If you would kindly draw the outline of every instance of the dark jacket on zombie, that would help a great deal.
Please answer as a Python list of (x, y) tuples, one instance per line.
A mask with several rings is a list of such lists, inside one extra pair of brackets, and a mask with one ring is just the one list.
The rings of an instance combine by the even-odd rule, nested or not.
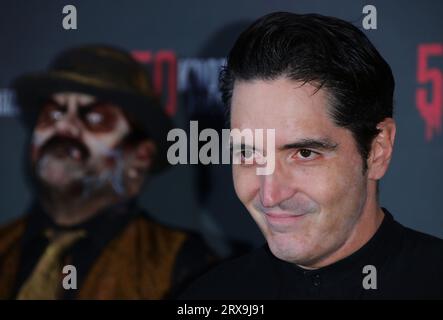
[(60, 299), (155, 299), (172, 298), (189, 281), (204, 271), (216, 260), (215, 256), (199, 235), (166, 227), (151, 219), (133, 203), (126, 203), (110, 207), (81, 225), (70, 228), (62, 228), (55, 225), (49, 217), (37, 204), (29, 214), (6, 226), (0, 228), (0, 299), (14, 299), (21, 287), (31, 273), (48, 244), (48, 240), (43, 235), (45, 229), (81, 229), (86, 231), (86, 237), (80, 240), (65, 253), (65, 260), (77, 268), (78, 290), (61, 290)]

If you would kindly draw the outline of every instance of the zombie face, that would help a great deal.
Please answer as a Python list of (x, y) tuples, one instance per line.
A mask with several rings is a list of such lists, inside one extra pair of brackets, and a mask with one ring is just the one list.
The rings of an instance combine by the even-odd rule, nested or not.
[(130, 125), (119, 107), (111, 103), (101, 101), (92, 96), (79, 93), (64, 92), (52, 95), (43, 105), (33, 133), (31, 156), (32, 165), (35, 177), (45, 187), (62, 191), (81, 190), (84, 196), (94, 191), (108, 189), (120, 193), (124, 192), (123, 178), (125, 166), (125, 161), (121, 146), (122, 139), (130, 132)]

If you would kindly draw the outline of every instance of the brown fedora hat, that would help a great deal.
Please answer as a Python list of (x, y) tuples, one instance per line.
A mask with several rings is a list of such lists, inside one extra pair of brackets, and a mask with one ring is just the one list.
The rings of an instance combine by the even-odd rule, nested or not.
[(173, 127), (171, 119), (165, 114), (158, 99), (153, 92), (148, 72), (143, 65), (139, 63), (127, 52), (115, 47), (99, 45), (91, 45), (68, 49), (57, 55), (46, 71), (26, 74), (19, 77), (13, 81), (12, 87), (15, 92), (17, 103), (20, 109), (21, 118), (27, 128), (32, 129), (37, 118), (42, 101), (54, 93), (66, 91), (78, 92), (90, 94), (98, 98), (114, 102), (120, 106), (124, 112), (133, 117), (143, 129), (148, 136), (155, 141), (158, 151), (157, 158), (154, 164), (153, 171), (159, 171), (167, 166), (167, 149), (170, 144), (167, 140), (167, 134)]

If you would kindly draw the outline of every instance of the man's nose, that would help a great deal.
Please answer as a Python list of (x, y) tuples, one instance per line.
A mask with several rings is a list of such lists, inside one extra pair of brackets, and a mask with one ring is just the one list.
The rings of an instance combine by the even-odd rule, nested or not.
[(262, 177), (260, 189), (260, 196), (263, 207), (271, 207), (279, 205), (282, 202), (292, 197), (295, 191), (291, 185), (290, 181), (290, 177), (282, 172), (276, 167), (273, 174), (261, 176)]
[(81, 122), (78, 118), (76, 114), (68, 113), (67, 112), (63, 118), (56, 122), (55, 129), (56, 127), (56, 132), (61, 135), (70, 137), (77, 138), (80, 136), (81, 132)]

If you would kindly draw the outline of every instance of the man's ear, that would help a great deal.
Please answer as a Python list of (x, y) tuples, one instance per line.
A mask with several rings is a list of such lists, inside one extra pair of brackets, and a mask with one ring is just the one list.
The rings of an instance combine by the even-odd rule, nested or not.
[(372, 142), (370, 155), (368, 159), (368, 178), (374, 180), (378, 180), (382, 178), (386, 172), (388, 168), (392, 156), (395, 137), (396, 131), (396, 126), (395, 121), (391, 118), (386, 118), (376, 126), (379, 132)]

